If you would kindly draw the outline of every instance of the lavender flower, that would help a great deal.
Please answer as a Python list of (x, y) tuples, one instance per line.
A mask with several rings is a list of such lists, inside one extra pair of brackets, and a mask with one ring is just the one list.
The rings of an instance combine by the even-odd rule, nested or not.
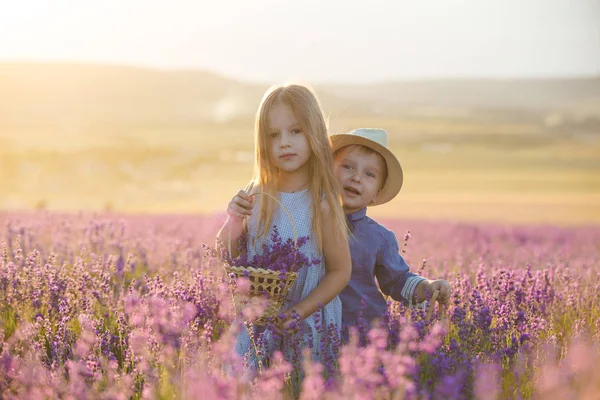
[[(316, 348), (324, 361), (317, 365), (298, 351), (272, 355), (256, 381), (245, 381), (243, 362), (233, 350), (236, 328), (229, 284), (223, 281), (222, 255), (202, 244), (211, 242), (222, 218), (161, 217), (82, 215), (0, 213), (0, 397), (7, 398), (250, 398), (402, 398), (409, 399), (466, 398), (597, 398), (600, 329), (598, 228), (509, 227), (433, 222), (410, 222), (411, 256), (422, 261), (425, 276), (448, 279), (454, 289), (447, 320), (426, 320), (424, 311), (389, 301), (387, 313), (377, 322), (362, 321), (358, 328), (349, 331), (347, 343), (341, 344), (334, 326), (312, 316), (323, 341), (305, 344), (303, 335), (288, 335), (281, 340)], [(316, 263), (293, 252), (304, 247), (308, 238), (301, 238), (297, 250), (291, 240), (279, 238), (275, 231), (265, 240), (263, 252), (251, 258), (242, 254), (235, 263), (273, 269), (282, 275)], [(399, 235), (406, 233), (406, 222), (387, 225)], [(247, 282), (238, 279), (237, 290), (247, 290)]]

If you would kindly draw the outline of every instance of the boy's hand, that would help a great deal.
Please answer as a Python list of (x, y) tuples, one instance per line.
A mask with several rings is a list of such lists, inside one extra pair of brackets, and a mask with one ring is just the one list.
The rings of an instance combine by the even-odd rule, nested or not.
[(439, 291), (438, 295), (437, 300), (440, 304), (445, 304), (449, 302), (451, 294), (451, 286), (446, 280), (440, 279), (432, 282), (430, 287), (435, 291)]
[(252, 214), (252, 209), (253, 203), (252, 199), (244, 190), (240, 190), (232, 199), (228, 205), (227, 212), (230, 217), (236, 219), (240, 220)]
[(427, 280), (421, 281), (417, 286), (415, 290), (414, 299), (418, 303), (431, 299), (432, 296), (435, 291), (438, 291), (437, 301), (441, 304), (445, 304), (449, 301), (451, 293), (451, 286), (446, 280), (440, 279), (431, 281)]

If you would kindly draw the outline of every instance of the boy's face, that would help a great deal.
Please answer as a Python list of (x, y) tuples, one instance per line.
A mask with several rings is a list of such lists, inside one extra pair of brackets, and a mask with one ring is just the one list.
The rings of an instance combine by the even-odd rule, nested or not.
[(378, 153), (367, 151), (360, 146), (347, 146), (338, 151), (334, 159), (334, 165), (336, 176), (342, 187), (342, 199), (344, 211), (349, 214), (357, 211), (365, 207), (376, 200), (383, 183), (386, 172), (385, 160)]

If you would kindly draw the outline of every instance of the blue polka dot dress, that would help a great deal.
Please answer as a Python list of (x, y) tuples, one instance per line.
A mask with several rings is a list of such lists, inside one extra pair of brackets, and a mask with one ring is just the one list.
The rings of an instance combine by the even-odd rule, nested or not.
[[(339, 340), (342, 318), (342, 303), (337, 295), (333, 300), (304, 320), (298, 334), (293, 337), (280, 338), (268, 331), (263, 333), (261, 342), (263, 347), (263, 352), (267, 358), (276, 350), (281, 350), (288, 360), (294, 356), (299, 357), (302, 353), (302, 348), (310, 348), (313, 361), (327, 361), (328, 357), (333, 357), (335, 347)], [(280, 201), (290, 213), (296, 227), (298, 237), (308, 236), (309, 240), (299, 249), (311, 260), (317, 259), (322, 261), (318, 264), (302, 267), (298, 272), (298, 277), (288, 293), (281, 311), (289, 309), (307, 297), (317, 286), (326, 274), (325, 265), (322, 252), (318, 248), (315, 235), (312, 231), (312, 199), (311, 192), (307, 189), (302, 191), (291, 193), (279, 192)], [(264, 240), (266, 245), (269, 241), (273, 226), (277, 226), (279, 234), (284, 241), (290, 238), (294, 238), (293, 230), (287, 213), (275, 202), (275, 210), (268, 235)], [(260, 248), (260, 244), (252, 245), (256, 240), (259, 244), (262, 238), (256, 239), (256, 232), (259, 221), (260, 195), (255, 195), (254, 200), (254, 211), (248, 222), (248, 255), (253, 256)], [(236, 350), (239, 355), (248, 357), (250, 366), (256, 367), (257, 363), (253, 345), (248, 330), (244, 328), (237, 337)]]

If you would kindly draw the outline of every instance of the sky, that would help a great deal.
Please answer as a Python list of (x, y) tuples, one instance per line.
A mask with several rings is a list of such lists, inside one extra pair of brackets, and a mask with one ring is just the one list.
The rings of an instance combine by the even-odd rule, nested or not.
[(18, 0), (0, 0), (0, 61), (71, 61), (154, 67), (170, 69), (205, 69), (241, 80), (267, 82), (297, 79), (319, 83), (329, 82), (362, 83), (394, 79), (556, 77), (600, 75), (600, 0), (304, 0), (288, 1), (266, 0)]

